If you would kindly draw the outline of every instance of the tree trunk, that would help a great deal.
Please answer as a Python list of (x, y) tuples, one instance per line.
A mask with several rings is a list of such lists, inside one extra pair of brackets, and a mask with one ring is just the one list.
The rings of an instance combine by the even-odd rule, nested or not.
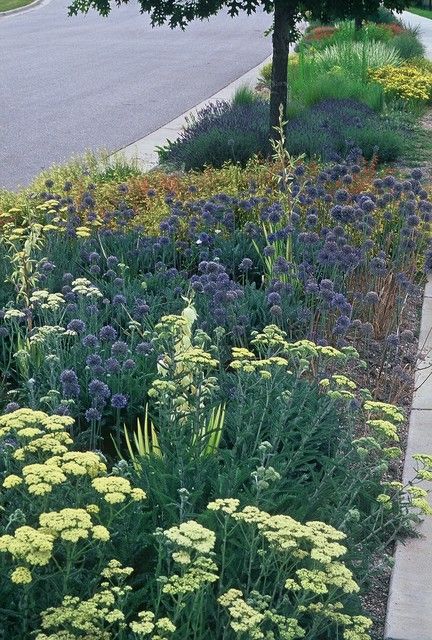
[(297, 4), (297, 0), (274, 0), (274, 24), (272, 41), (273, 45), (273, 54), (270, 103), (270, 138), (275, 139), (280, 138), (274, 128), (278, 126), (279, 121), (280, 105), (283, 107), (283, 116), (285, 121), (287, 111), (288, 77), (288, 60), (290, 36), (293, 30), (295, 19), (295, 8)]
[(361, 30), (361, 29), (363, 25), (363, 21), (361, 17), (357, 16), (355, 18), (355, 30), (357, 31)]

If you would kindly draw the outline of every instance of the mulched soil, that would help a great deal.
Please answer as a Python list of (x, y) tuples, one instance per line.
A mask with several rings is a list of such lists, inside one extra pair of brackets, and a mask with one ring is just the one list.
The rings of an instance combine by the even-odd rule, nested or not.
[[(367, 353), (360, 354), (368, 360), (368, 369), (364, 374), (364, 378), (357, 376), (356, 383), (375, 391), (376, 399), (394, 403), (403, 408), (407, 416), (407, 420), (399, 429), (401, 450), (405, 453), (407, 441), (410, 414), (414, 389), (414, 375), (419, 355), (419, 348), (417, 338), (413, 343), (403, 345), (400, 357), (396, 356), (394, 364), (390, 359), (381, 372), (384, 345), (382, 341), (375, 340), (368, 344)], [(378, 555), (373, 561), (371, 583), (371, 587), (366, 595), (361, 598), (366, 614), (370, 616), (374, 622), (372, 636), (374, 640), (384, 640), (384, 629), (391, 574), (391, 567), (389, 563), (384, 561), (382, 555)], [(418, 337), (421, 315), (421, 308), (423, 297), (420, 292), (414, 302), (406, 311), (402, 329), (409, 329)], [(394, 463), (389, 472), (389, 479), (398, 480), (402, 479), (403, 465), (403, 459)], [(394, 551), (394, 545), (390, 545), (386, 552), (390, 558)]]

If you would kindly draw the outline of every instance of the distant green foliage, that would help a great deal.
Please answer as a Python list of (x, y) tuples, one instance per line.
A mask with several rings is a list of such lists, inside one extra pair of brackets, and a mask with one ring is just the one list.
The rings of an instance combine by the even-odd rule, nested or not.
[(417, 30), (408, 30), (392, 38), (392, 44), (397, 51), (400, 57), (404, 59), (411, 59), (421, 57), (423, 57), (425, 53), (425, 48), (419, 37)]

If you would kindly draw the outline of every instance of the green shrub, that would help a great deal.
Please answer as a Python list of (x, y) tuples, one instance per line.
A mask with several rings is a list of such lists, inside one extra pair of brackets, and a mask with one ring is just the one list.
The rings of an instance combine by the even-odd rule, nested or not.
[(369, 20), (378, 23), (386, 24), (397, 23), (399, 22), (398, 18), (389, 10), (382, 6), (380, 6), (374, 13), (369, 16)]
[(268, 102), (259, 99), (249, 102), (226, 103), (222, 102), (209, 105), (198, 113), (189, 123), (176, 140), (167, 143), (164, 147), (159, 149), (159, 155), (161, 162), (186, 169), (201, 169), (206, 165), (221, 167), (227, 160), (244, 165), (254, 155), (260, 153), (266, 156), (270, 150), (268, 120)]
[(382, 162), (392, 161), (401, 156), (405, 149), (404, 137), (391, 123), (379, 117), (370, 109), (361, 103), (351, 100), (342, 100), (328, 99), (318, 103), (288, 123), (287, 132), (287, 145), (290, 153), (295, 154), (305, 153), (310, 157), (319, 157), (327, 160), (338, 154), (343, 158), (353, 145), (360, 148), (366, 158), (370, 159), (375, 156)]
[(392, 41), (392, 44), (402, 60), (410, 60), (414, 58), (423, 58), (425, 53), (425, 48), (418, 36), (418, 32), (415, 30), (410, 30), (395, 36)]
[(245, 85), (246, 86), (241, 86), (237, 88), (234, 95), (232, 100), (233, 104), (240, 105), (249, 105), (253, 103), (258, 99), (256, 94), (249, 86)]
[(272, 63), (270, 62), (266, 64), (261, 68), (260, 75), (258, 81), (258, 83), (268, 88), (270, 88), (271, 84), (272, 70)]

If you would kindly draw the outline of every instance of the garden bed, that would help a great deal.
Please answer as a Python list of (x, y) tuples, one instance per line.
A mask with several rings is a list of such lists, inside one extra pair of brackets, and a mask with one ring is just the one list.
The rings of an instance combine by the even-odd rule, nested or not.
[[(268, 143), (266, 98), (238, 90), (234, 102), (210, 105), (159, 155), (174, 171), (156, 170), (144, 175), (133, 163), (103, 161), (93, 156), (44, 172), (27, 191), (0, 193), (0, 327), (0, 470), (1, 476), (0, 569), (2, 573), (2, 631), (10, 639), (193, 640), (224, 639), (382, 640), (394, 543), (412, 535), (421, 515), (431, 513), (423, 483), (432, 477), (432, 455), (414, 456), (417, 470), (405, 485), (401, 482), (418, 350), (419, 319), (425, 273), (432, 271), (432, 203), (429, 197), (430, 148), (421, 127), (428, 127), (432, 71), (416, 35), (384, 13), (357, 32), (350, 23), (311, 26), (290, 62), (290, 97), (285, 145)], [(421, 157), (426, 162), (423, 170), (409, 166)], [(268, 80), (269, 68), (263, 70), (261, 89)]]
[(409, 535), (420, 511), (427, 510), (424, 492), (415, 485), (432, 470), (432, 458), (422, 457), (414, 485), (399, 484), (417, 349), (416, 339), (424, 269), (431, 269), (430, 225), (432, 209), (419, 169), (404, 177), (377, 169), (376, 157), (367, 162), (353, 149), (344, 162), (305, 165), (280, 150), (270, 162), (251, 161), (243, 169), (235, 165), (182, 175), (146, 174), (126, 165), (107, 168), (96, 162), (56, 169), (21, 194), (0, 193), (2, 261), (0, 385), (3, 490), (0, 556), (6, 606), (1, 609), (5, 633), (12, 638), (46, 640), (62, 634), (129, 640), (148, 636), (178, 639), (287, 637), (319, 640), (380, 638), (390, 555), (395, 541)]
[[(329, 26), (310, 27), (289, 58), (288, 83), (287, 148), (294, 156), (303, 153), (309, 158), (324, 161), (343, 159), (353, 147), (360, 147), (365, 158), (376, 157), (380, 163), (394, 162), (407, 163), (415, 157), (418, 163), (424, 155), (430, 155), (430, 144), (423, 132), (421, 117), (432, 97), (432, 64), (424, 58), (424, 48), (415, 29), (408, 28), (389, 14), (381, 12), (377, 19), (385, 22), (368, 22), (358, 31), (352, 22), (344, 22)], [(264, 66), (255, 94), (247, 89), (239, 90), (232, 101), (209, 105), (189, 120), (180, 136), (159, 149), (160, 160), (166, 166), (181, 169), (201, 169), (206, 165), (220, 167), (228, 160), (244, 164), (255, 154), (267, 158), (271, 153), (268, 130), (268, 99), (271, 80), (271, 63)]]

